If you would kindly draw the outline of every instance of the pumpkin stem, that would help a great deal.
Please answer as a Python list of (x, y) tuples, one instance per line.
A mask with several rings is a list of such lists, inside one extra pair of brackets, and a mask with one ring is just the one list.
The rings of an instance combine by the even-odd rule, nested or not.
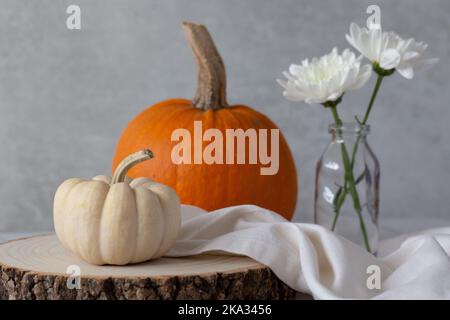
[(130, 169), (137, 164), (150, 159), (153, 158), (153, 154), (151, 150), (147, 149), (142, 150), (129, 155), (118, 165), (112, 177), (111, 184), (119, 183), (124, 182), (127, 173), (129, 169)]
[(192, 101), (194, 106), (202, 110), (217, 110), (227, 106), (226, 95), (226, 75), (224, 63), (214, 43), (212, 38), (207, 29), (204, 25), (200, 25), (189, 22), (183, 22), (182, 27), (186, 37), (191, 47), (198, 65), (198, 82), (196, 94)]

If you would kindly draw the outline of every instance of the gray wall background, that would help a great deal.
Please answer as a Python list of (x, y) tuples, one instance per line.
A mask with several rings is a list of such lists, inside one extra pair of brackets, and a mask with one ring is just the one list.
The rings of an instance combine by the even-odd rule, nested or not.
[[(397, 75), (386, 81), (371, 117), (373, 130), (369, 139), (382, 164), (381, 220), (389, 217), (407, 221), (414, 217), (441, 218), (450, 222), (450, 132), (448, 125), (450, 118), (450, 1), (443, 0), (362, 1), (358, 0), (312, 1), (211, 0), (99, 1), (74, 0), (68, 1), (0, 0), (0, 147), (1, 156), (0, 179), (0, 231), (43, 231), (52, 229), (52, 200), (55, 189), (66, 178), (77, 176), (89, 177), (101, 173), (109, 173), (116, 142), (126, 123), (144, 107), (170, 97), (192, 97), (195, 89), (196, 71), (195, 63), (180, 28), (180, 21), (187, 20), (206, 24), (213, 35), (227, 65), (230, 102), (250, 105), (272, 118), (282, 129), (294, 153), (300, 177), (300, 197), (295, 219), (310, 221), (312, 217), (315, 162), (329, 140), (327, 131), (330, 115), (322, 107), (297, 104), (284, 100), (275, 79), (292, 63), (328, 52), (335, 45), (342, 49), (347, 47), (344, 36), (352, 21), (365, 24), (367, 4), (377, 3), (382, 7), (382, 26), (406, 36), (413, 36), (430, 44), (429, 54), (441, 60), (438, 66), (409, 82)], [(347, 96), (340, 110), (346, 118), (363, 113), (374, 81), (374, 76), (364, 89)], [(82, 10), (82, 31), (70, 31), (65, 28), (66, 9), (69, 4), (79, 4)]]

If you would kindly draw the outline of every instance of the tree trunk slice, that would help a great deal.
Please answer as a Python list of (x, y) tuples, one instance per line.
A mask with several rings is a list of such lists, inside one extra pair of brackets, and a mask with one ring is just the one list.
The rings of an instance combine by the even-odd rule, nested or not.
[[(202, 255), (178, 258), (164, 258), (144, 263), (125, 266), (99, 266), (89, 265), (62, 247), (56, 235), (38, 236), (11, 241), (0, 245), (0, 299), (288, 299), (296, 297), (296, 292), (279, 280), (269, 268), (247, 257), (226, 255)], [(68, 267), (74, 265), (80, 267), (80, 288), (69, 288), (68, 283), (75, 283), (73, 273), (68, 272)]]

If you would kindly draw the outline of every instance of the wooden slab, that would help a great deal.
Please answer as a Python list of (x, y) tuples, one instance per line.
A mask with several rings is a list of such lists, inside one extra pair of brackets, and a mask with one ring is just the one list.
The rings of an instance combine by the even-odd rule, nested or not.
[[(179, 258), (164, 258), (144, 263), (125, 266), (95, 266), (87, 264), (62, 247), (56, 236), (52, 235), (39, 236), (11, 241), (0, 245), (0, 299), (283, 299), (294, 298), (296, 293), (278, 279), (269, 268), (247, 257), (220, 255), (203, 255)], [(78, 289), (72, 287), (76, 282), (73, 271), (80, 270), (80, 285)]]

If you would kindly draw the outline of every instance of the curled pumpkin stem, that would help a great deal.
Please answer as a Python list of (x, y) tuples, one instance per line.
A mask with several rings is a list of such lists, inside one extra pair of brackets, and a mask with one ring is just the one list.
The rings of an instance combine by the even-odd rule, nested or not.
[(205, 26), (189, 22), (183, 22), (182, 27), (186, 37), (191, 47), (198, 66), (198, 81), (196, 94), (192, 101), (194, 106), (205, 111), (210, 109), (217, 110), (228, 106), (226, 95), (226, 75), (224, 63), (218, 51), (210, 34)]
[(146, 161), (154, 157), (153, 152), (148, 149), (144, 149), (129, 155), (118, 165), (112, 177), (111, 184), (119, 183), (124, 182), (127, 172), (134, 166), (144, 161)]

